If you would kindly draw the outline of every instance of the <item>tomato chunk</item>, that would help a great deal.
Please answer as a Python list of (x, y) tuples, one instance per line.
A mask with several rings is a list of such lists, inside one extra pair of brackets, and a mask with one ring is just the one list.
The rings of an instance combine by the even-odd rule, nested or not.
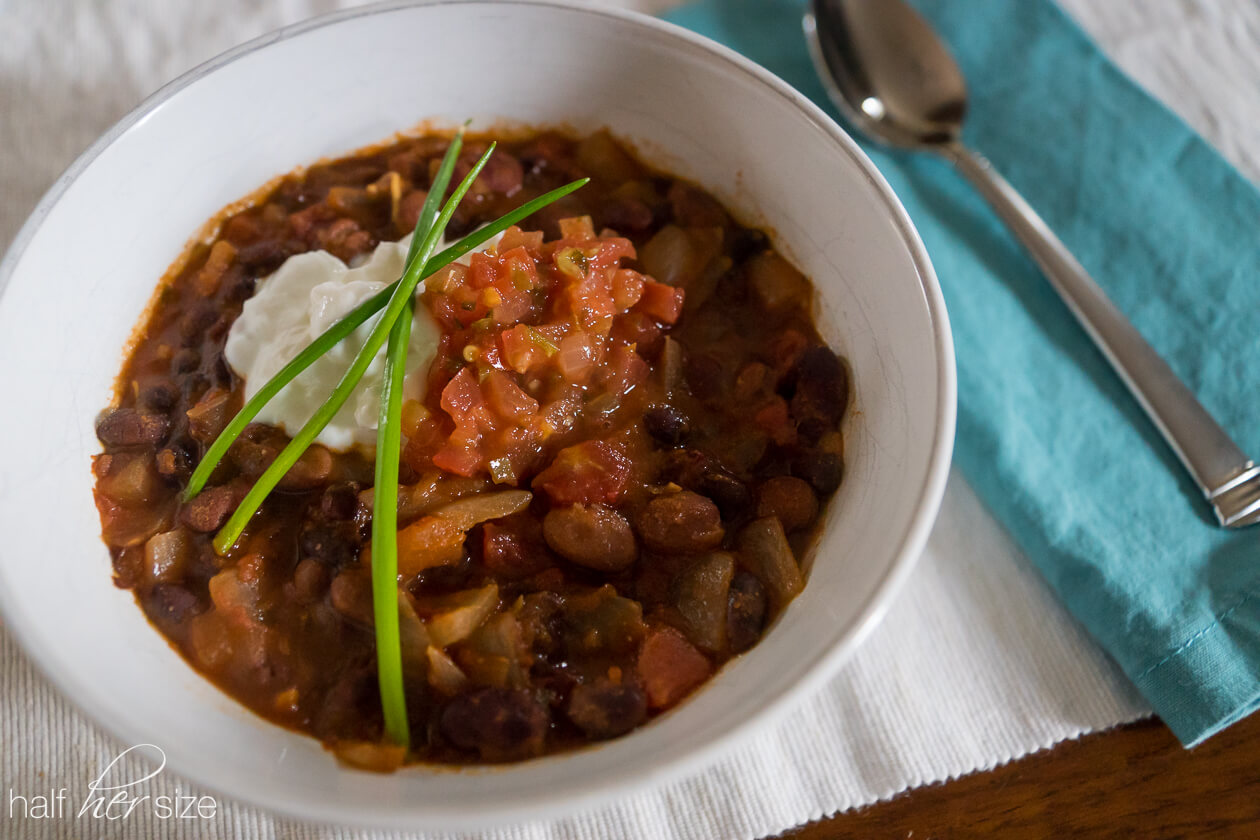
[(642, 294), (637, 304), (637, 309), (665, 324), (672, 324), (676, 322), (681, 314), (684, 300), (684, 293), (683, 289), (670, 286), (647, 279), (644, 283)]
[(553, 503), (560, 505), (610, 503), (617, 501), (623, 492), (630, 475), (631, 463), (620, 449), (604, 441), (590, 440), (561, 450), (550, 465), (535, 477), (533, 487), (547, 493)]
[(708, 659), (673, 628), (664, 627), (653, 630), (645, 639), (640, 651), (637, 667), (637, 672), (646, 692), (649, 706), (654, 709), (663, 709), (675, 704), (706, 679), (713, 670)]

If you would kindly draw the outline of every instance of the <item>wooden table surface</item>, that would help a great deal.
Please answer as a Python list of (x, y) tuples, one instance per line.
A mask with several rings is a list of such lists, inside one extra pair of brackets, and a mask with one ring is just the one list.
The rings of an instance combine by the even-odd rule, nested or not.
[(1150, 720), (1083, 737), (997, 769), (910, 791), (893, 799), (809, 825), (782, 836), (796, 840), (834, 840), (838, 838), (1022, 838), (1133, 837), (1151, 840), (1162, 838), (1260, 838), (1260, 715), (1256, 715), (1191, 750), (1184, 749), (1161, 722)]

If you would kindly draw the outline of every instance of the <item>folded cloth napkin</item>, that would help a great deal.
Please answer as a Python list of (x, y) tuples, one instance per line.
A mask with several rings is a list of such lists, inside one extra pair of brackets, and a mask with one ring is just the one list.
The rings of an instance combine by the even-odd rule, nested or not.
[[(923, 237), (943, 285), (956, 343), (960, 398), (955, 463), (1051, 584), (1070, 610), (1104, 646), (1181, 741), (1190, 747), (1256, 709), (1260, 695), (1260, 529), (1232, 533), (1216, 528), (1208, 507), (1153, 428), (1020, 247), (978, 196), (945, 163), (926, 156), (889, 152), (867, 145), (866, 150), (897, 191)], [(946, 38), (968, 79), (972, 97), (964, 141), (987, 156), (1040, 213), (1110, 296), (1246, 451), (1260, 453), (1260, 193), (1187, 126), (1128, 80), (1050, 0), (989, 0), (981, 6), (944, 0), (914, 2)], [(802, 44), (799, 0), (705, 0), (669, 14), (674, 21), (730, 45), (768, 68), (831, 111)]]

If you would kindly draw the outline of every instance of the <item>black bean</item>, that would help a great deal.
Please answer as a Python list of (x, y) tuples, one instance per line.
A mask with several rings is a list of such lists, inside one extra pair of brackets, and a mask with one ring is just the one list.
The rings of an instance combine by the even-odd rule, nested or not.
[(240, 303), (252, 297), (255, 291), (257, 281), (255, 276), (249, 275), (245, 275), (239, 277), (232, 282), (225, 297), (228, 302)]
[(157, 584), (153, 588), (148, 601), (150, 614), (155, 621), (168, 623), (177, 626), (182, 624), (193, 616), (205, 611), (207, 605), (193, 592), (181, 585), (165, 584)]
[(685, 363), (685, 378), (691, 393), (701, 400), (708, 400), (721, 396), (726, 390), (726, 377), (724, 367), (720, 360), (711, 354), (701, 353), (688, 356)]
[(728, 598), (727, 629), (729, 646), (732, 654), (739, 653), (751, 648), (760, 638), (766, 621), (768, 609), (768, 598), (765, 588), (756, 577), (745, 571), (737, 571), (731, 582)]
[(724, 519), (730, 520), (739, 516), (747, 510), (752, 501), (751, 492), (746, 484), (723, 470), (713, 470), (704, 475), (695, 489), (713, 500), (718, 507)]
[(842, 457), (834, 453), (805, 450), (797, 454), (792, 460), (792, 473), (808, 482), (819, 495), (828, 495), (835, 491), (842, 482), (844, 470)]
[(660, 443), (671, 448), (679, 446), (684, 442), (690, 431), (690, 423), (686, 415), (676, 407), (666, 404), (651, 406), (644, 414), (644, 425), (649, 434)]
[(647, 706), (645, 693), (637, 684), (626, 682), (615, 683), (604, 676), (592, 682), (576, 685), (570, 694), (566, 711), (568, 718), (589, 737), (596, 739), (605, 739), (621, 735), (637, 726), (646, 719)]
[(290, 254), (284, 244), (274, 239), (264, 239), (258, 242), (240, 248), (237, 257), (238, 261), (247, 271), (255, 276), (265, 276), (275, 271)]
[(448, 704), (441, 714), (440, 731), (451, 744), (461, 749), (478, 752), (483, 759), (494, 760), (527, 757), (541, 752), (550, 722), (548, 710), (527, 691), (493, 688), (483, 688), (457, 697)]
[(848, 383), (847, 372), (838, 357), (826, 346), (814, 346), (805, 351), (796, 365), (795, 392), (792, 401), (793, 415), (799, 419), (814, 416), (833, 424), (839, 421), (847, 407), (848, 395)]
[(174, 354), (170, 363), (170, 371), (173, 376), (178, 376), (190, 373), (196, 370), (199, 366), (201, 362), (200, 353), (196, 350), (191, 348), (183, 348)]
[(173, 445), (169, 445), (157, 453), (155, 460), (157, 471), (164, 476), (182, 479), (186, 478), (192, 473), (192, 458), (179, 447)]
[(335, 571), (354, 562), (358, 552), (357, 529), (347, 523), (339, 523), (335, 525), (311, 525), (304, 529), (299, 538), (299, 546), (302, 557), (313, 559), (330, 569)]
[(334, 521), (346, 521), (354, 519), (359, 506), (358, 495), (359, 486), (353, 482), (342, 482), (329, 486), (323, 493), (320, 500), (320, 513), (324, 518)]
[(227, 362), (223, 351), (219, 351), (215, 357), (211, 372), (211, 377), (213, 384), (225, 388), (231, 388), (233, 381), (233, 374)]
[(145, 387), (139, 394), (138, 402), (141, 407), (150, 411), (161, 414), (167, 414), (173, 409), (179, 397), (179, 392), (172, 384), (164, 382)]
[(213, 307), (204, 306), (194, 308), (180, 319), (180, 333), (185, 340), (184, 344), (193, 345), (200, 343), (206, 330), (217, 320), (218, 316)]
[(186, 404), (195, 404), (211, 386), (209, 377), (199, 371), (195, 371), (181, 376), (181, 393)]
[(797, 426), (798, 438), (807, 444), (815, 444), (829, 431), (834, 427), (820, 416), (810, 415), (798, 419)]
[(732, 234), (731, 257), (736, 263), (740, 263), (768, 249), (769, 245), (768, 239), (764, 233), (758, 230), (740, 228)]

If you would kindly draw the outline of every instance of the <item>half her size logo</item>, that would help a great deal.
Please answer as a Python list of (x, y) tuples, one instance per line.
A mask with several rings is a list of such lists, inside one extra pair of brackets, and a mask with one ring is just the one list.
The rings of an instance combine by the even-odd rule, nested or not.
[[(148, 782), (161, 774), (166, 765), (166, 757), (162, 749), (152, 744), (141, 744), (126, 749), (107, 764), (96, 778), (88, 782), (85, 794), (79, 794), (68, 788), (51, 789), (48, 793), (21, 793), (9, 788), (6, 815), (9, 820), (54, 820), (58, 819), (125, 820), (141, 812), (148, 812), (158, 820), (202, 820), (215, 818), (218, 814), (218, 803), (212, 796), (181, 793), (177, 787), (173, 793), (155, 794), (148, 792)], [(156, 769), (129, 769), (124, 759), (132, 753), (138, 758), (147, 758)]]

